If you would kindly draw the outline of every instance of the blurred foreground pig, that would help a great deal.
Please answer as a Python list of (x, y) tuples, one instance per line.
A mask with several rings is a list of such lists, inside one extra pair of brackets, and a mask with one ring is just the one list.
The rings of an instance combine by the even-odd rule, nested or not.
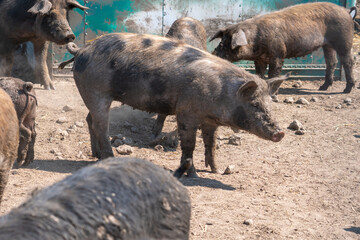
[(165, 240), (176, 239), (189, 239), (189, 235), (191, 208), (189, 195), (185, 187), (167, 171), (147, 161), (133, 158), (112, 158), (82, 169), (61, 181), (37, 193), (23, 204), (6, 215), (0, 218), (0, 239), (17, 240), (62, 240), (115, 239), (131, 240), (136, 239), (150, 240), (161, 239)]
[(20, 130), (20, 134), (17, 163), (19, 167), (23, 165), (27, 165), (34, 160), (34, 147), (36, 135), (35, 126), (35, 122), (37, 103), (36, 95), (31, 82), (25, 82), (20, 79), (16, 78), (8, 77), (0, 77), (0, 87), (8, 93), (13, 101), (19, 122)]
[[(195, 19), (189, 17), (185, 17), (176, 20), (171, 26), (166, 36), (167, 37), (180, 40), (190, 45), (205, 51), (207, 50), (207, 45), (206, 32), (205, 28), (201, 22)], [(155, 138), (161, 133), (167, 114), (159, 114), (156, 121), (155, 125), (153, 127), (152, 131)]]
[(28, 0), (24, 1), (12, 0), (0, 0), (0, 76), (10, 76), (12, 68), (14, 56), (14, 51), (19, 44), (29, 41), (33, 42), (36, 63), (35, 70), (35, 74), (39, 82), (43, 85), (45, 89), (55, 89), (50, 78), (46, 62), (48, 47), (48, 40), (57, 44), (65, 44), (74, 40), (75, 36), (72, 31), (67, 19), (69, 9), (78, 8), (83, 10), (88, 9), (81, 5), (75, 0)]
[[(102, 36), (79, 49), (74, 43), (69, 43), (66, 49), (75, 56), (73, 68), (75, 82), (89, 113), (86, 119), (88, 123), (91, 141), (92, 155), (102, 159), (113, 156), (112, 150), (109, 138), (109, 110), (111, 103), (115, 100), (144, 111), (176, 116), (182, 152), (181, 163), (188, 159), (192, 159), (195, 146), (197, 129), (201, 127), (205, 148), (205, 160), (206, 166), (210, 165), (212, 172), (218, 172), (215, 163), (215, 133), (219, 125), (228, 126), (245, 130), (262, 138), (276, 142), (281, 140), (284, 134), (272, 118), (270, 112), (270, 93), (277, 90), (275, 87), (287, 77), (277, 78), (267, 82), (255, 75), (251, 74), (227, 61), (177, 40), (151, 35), (127, 33), (116, 33)], [(188, 170), (188, 175), (197, 176), (192, 160)]]
[(280, 75), (285, 58), (303, 57), (321, 47), (323, 48), (326, 64), (326, 68), (325, 83), (321, 86), (319, 90), (327, 90), (332, 85), (337, 61), (336, 54), (338, 54), (341, 64), (345, 70), (346, 82), (346, 87), (343, 93), (350, 93), (355, 84), (352, 71), (353, 67), (353, 62), (351, 54), (353, 39), (354, 24), (352, 19), (356, 14), (356, 9), (352, 8), (351, 13), (346, 9), (332, 3), (321, 2), (317, 3), (309, 3), (292, 6), (276, 12), (260, 15), (229, 27), (224, 30), (218, 31), (211, 40), (221, 37), (221, 41), (213, 53), (218, 56), (233, 62), (240, 60), (251, 60), (255, 61), (256, 73), (264, 78), (265, 70), (269, 63), (269, 68), (268, 77), (272, 78)]
[(19, 140), (19, 126), (17, 117), (15, 109), (12, 101), (8, 94), (4, 90), (0, 89), (0, 204), (2, 199), (6, 185), (8, 181), (9, 174), (14, 162), (17, 157), (17, 153)]

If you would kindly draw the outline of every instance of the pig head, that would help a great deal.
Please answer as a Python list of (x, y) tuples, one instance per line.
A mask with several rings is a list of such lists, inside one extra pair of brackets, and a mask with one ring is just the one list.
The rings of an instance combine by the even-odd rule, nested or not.
[(43, 85), (45, 89), (55, 89), (50, 78), (46, 62), (49, 41), (58, 44), (65, 44), (74, 40), (75, 36), (70, 27), (67, 19), (68, 15), (68, 11), (74, 8), (78, 8), (83, 10), (88, 9), (81, 5), (75, 0), (30, 0), (26, 1), (4, 0), (0, 2), (0, 76), (10, 76), (14, 57), (13, 55), (17, 45), (25, 42), (30, 41), (34, 44), (34, 51), (36, 63), (35, 68), (35, 74), (38, 81)]
[(353, 58), (351, 52), (353, 40), (354, 23), (352, 18), (356, 17), (356, 12), (353, 7), (350, 11), (345, 8), (332, 3), (324, 2), (316, 2), (296, 5), (274, 12), (258, 16), (244, 21), (217, 32), (210, 41), (217, 38), (221, 38), (221, 41), (213, 53), (232, 62), (240, 60), (254, 60), (256, 73), (263, 78), (268, 64), (269, 66), (268, 77), (272, 78), (280, 75), (285, 58), (292, 58), (301, 57), (311, 53), (319, 48), (323, 48), (326, 65), (325, 83), (321, 86), (319, 90), (327, 90), (332, 85), (337, 61), (337, 55), (344, 70), (346, 79), (346, 87), (343, 93), (349, 93), (355, 85), (354, 77), (352, 72), (353, 66)]

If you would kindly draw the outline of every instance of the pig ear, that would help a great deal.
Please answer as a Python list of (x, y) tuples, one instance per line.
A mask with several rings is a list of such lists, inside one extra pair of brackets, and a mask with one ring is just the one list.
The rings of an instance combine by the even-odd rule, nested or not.
[(284, 80), (288, 79), (288, 77), (289, 77), (291, 73), (290, 72), (288, 73), (283, 76), (275, 78), (270, 78), (272, 79), (267, 80), (269, 91), (270, 89), (270, 94), (271, 96), (278, 91), (278, 90), (280, 86)]
[(222, 38), (224, 33), (224, 31), (222, 30), (220, 30), (209, 40), (212, 41), (217, 38)]
[(245, 33), (243, 32), (245, 31), (239, 30), (237, 33), (233, 34), (231, 44), (232, 49), (234, 49), (239, 46), (243, 46), (248, 44)]
[(249, 81), (240, 86), (240, 87), (237, 92), (237, 95), (240, 96), (245, 97), (249, 97), (253, 95), (258, 87), (258, 84), (254, 81)]
[(34, 6), (30, 8), (27, 12), (34, 14), (38, 14), (38, 13), (42, 14), (46, 14), (50, 11), (52, 7), (52, 3), (48, 0), (38, 0), (34, 5)]
[(82, 10), (87, 10), (90, 8), (83, 6), (75, 0), (67, 0), (68, 5), (73, 8), (78, 8)]

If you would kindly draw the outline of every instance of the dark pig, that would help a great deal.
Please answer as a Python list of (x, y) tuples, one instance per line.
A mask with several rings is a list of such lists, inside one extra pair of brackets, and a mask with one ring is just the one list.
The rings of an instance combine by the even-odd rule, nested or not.
[(35, 240), (114, 239), (137, 239), (150, 240), (189, 239), (191, 207), (188, 191), (182, 184), (167, 171), (147, 161), (134, 158), (112, 158), (79, 170), (72, 175), (37, 193), (23, 204), (6, 215), (0, 218), (0, 239), (23, 240)]
[(13, 101), (19, 122), (20, 132), (20, 137), (19, 142), (17, 163), (19, 167), (23, 165), (27, 165), (34, 160), (34, 146), (36, 137), (35, 124), (36, 113), (37, 103), (36, 94), (33, 88), (33, 84), (30, 82), (25, 82), (20, 79), (16, 78), (8, 77), (0, 77), (0, 87), (8, 93)]
[[(196, 132), (199, 127), (202, 131), (205, 148), (205, 160), (206, 166), (210, 165), (212, 172), (218, 172), (215, 163), (215, 133), (218, 126), (222, 125), (245, 130), (265, 139), (277, 142), (283, 138), (284, 134), (272, 118), (270, 112), (270, 93), (276, 90), (275, 86), (282, 82), (287, 77), (277, 78), (267, 82), (255, 75), (251, 74), (227, 61), (177, 40), (151, 35), (127, 33), (115, 33), (102, 36), (79, 49), (74, 43), (68, 43), (67, 48), (75, 57), (73, 68), (75, 82), (82, 98), (89, 111), (87, 118), (90, 134), (92, 152), (94, 156), (103, 159), (113, 156), (112, 150), (108, 134), (109, 109), (113, 100), (119, 101), (140, 110), (169, 115), (176, 115), (182, 152), (181, 163), (188, 159), (192, 159), (195, 146)], [(196, 176), (196, 172), (192, 162), (187, 175)]]
[(353, 67), (353, 60), (351, 56), (351, 51), (353, 40), (354, 23), (352, 17), (355, 17), (356, 13), (353, 8), (350, 16), (348, 10), (332, 3), (320, 2), (318, 3), (309, 3), (296, 5), (274, 12), (252, 18), (231, 26), (223, 30), (218, 31), (211, 40), (221, 37), (221, 41), (213, 53), (232, 62), (240, 60), (251, 60), (255, 61), (256, 73), (262, 77), (264, 76), (267, 65), (269, 64), (269, 69), (268, 76), (271, 78), (278, 76), (281, 72), (285, 58), (301, 57), (306, 55), (321, 47), (323, 48), (326, 64), (326, 68), (325, 83), (321, 86), (319, 90), (327, 90), (332, 85), (337, 61), (336, 52), (344, 69), (347, 83), (343, 93), (350, 93), (355, 84), (352, 71)]
[(50, 78), (46, 62), (48, 47), (48, 40), (57, 44), (65, 44), (74, 40), (75, 36), (70, 28), (67, 18), (69, 9), (78, 8), (83, 10), (88, 9), (81, 5), (75, 0), (28, 0), (24, 1), (12, 0), (0, 0), (0, 76), (10, 76), (12, 68), (14, 56), (14, 51), (19, 44), (30, 41), (34, 44), (34, 51), (36, 63), (35, 70), (35, 74), (39, 82), (43, 85), (45, 89), (55, 89)]
[(7, 184), (10, 171), (17, 156), (18, 145), (19, 141), (19, 128), (18, 121), (15, 109), (12, 101), (8, 94), (4, 90), (0, 89), (0, 204), (4, 193), (4, 190)]
[[(180, 40), (192, 46), (196, 47), (205, 51), (207, 50), (207, 45), (206, 32), (205, 28), (201, 22), (193, 18), (188, 17), (184, 17), (176, 20), (171, 26), (166, 36), (167, 37)], [(156, 121), (155, 125), (153, 127), (152, 131), (155, 138), (161, 133), (165, 120), (167, 115), (159, 114)]]

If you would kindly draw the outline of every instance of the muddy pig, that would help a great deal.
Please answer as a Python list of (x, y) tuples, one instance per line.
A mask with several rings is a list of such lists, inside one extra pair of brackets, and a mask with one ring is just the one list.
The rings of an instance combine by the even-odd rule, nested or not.
[(18, 145), (19, 139), (19, 129), (18, 120), (14, 106), (14, 105), (10, 97), (5, 91), (0, 88), (0, 204), (2, 199), (6, 185), (7, 184), (10, 171), (17, 156)]
[(353, 61), (351, 55), (351, 51), (353, 40), (354, 23), (352, 17), (356, 16), (356, 9), (352, 8), (351, 16), (348, 10), (332, 3), (320, 2), (318, 3), (309, 3), (296, 5), (274, 12), (252, 18), (231, 26), (223, 30), (218, 31), (211, 40), (221, 37), (221, 41), (213, 53), (232, 62), (240, 60), (251, 60), (255, 61), (256, 73), (262, 77), (264, 76), (267, 65), (269, 64), (269, 68), (268, 77), (272, 78), (280, 74), (285, 58), (301, 57), (306, 55), (321, 47), (323, 48), (326, 64), (326, 68), (325, 83), (321, 86), (319, 90), (327, 90), (332, 85), (337, 61), (336, 52), (344, 69), (347, 83), (343, 93), (350, 93), (355, 84), (352, 71), (353, 67)]
[[(171, 26), (166, 36), (170, 38), (181, 40), (186, 43), (193, 46), (206, 51), (207, 49), (207, 45), (206, 32), (205, 28), (201, 22), (195, 19), (189, 17), (185, 17), (176, 20)], [(157, 118), (156, 122), (152, 130), (155, 139), (161, 132), (166, 118), (166, 115), (163, 114), (159, 114)]]
[(34, 44), (34, 51), (36, 63), (35, 70), (35, 74), (41, 84), (43, 84), (45, 89), (55, 89), (50, 78), (46, 62), (48, 47), (48, 40), (57, 44), (65, 44), (76, 39), (68, 23), (67, 17), (69, 9), (78, 8), (83, 10), (88, 9), (81, 5), (75, 0), (28, 0), (24, 1), (12, 0), (0, 0), (0, 76), (10, 76), (13, 64), (14, 52), (18, 44), (30, 41)]
[(167, 171), (147, 161), (134, 158), (111, 158), (82, 169), (61, 181), (37, 193), (23, 204), (6, 215), (0, 218), (0, 239), (23, 240), (40, 240), (107, 239), (179, 239), (189, 239), (191, 207), (188, 191), (182, 184)]
[[(218, 126), (222, 125), (245, 130), (265, 139), (277, 142), (283, 138), (284, 134), (272, 118), (270, 114), (270, 93), (276, 90), (274, 87), (288, 77), (277, 78), (267, 82), (255, 75), (251, 74), (227, 61), (177, 40), (152, 35), (128, 33), (115, 33), (102, 36), (79, 49), (74, 43), (68, 43), (67, 48), (75, 57), (73, 68), (75, 83), (86, 106), (90, 110), (86, 119), (89, 127), (92, 152), (94, 156), (103, 159), (113, 156), (112, 150), (108, 134), (109, 109), (113, 99), (143, 111), (169, 115), (176, 115), (179, 135), (182, 152), (181, 163), (188, 159), (192, 159), (195, 146), (196, 132), (199, 126), (202, 131), (205, 148), (205, 160), (206, 166), (210, 165), (212, 172), (218, 172), (215, 163), (215, 133)], [(197, 175), (192, 161), (187, 172), (191, 177)]]
[(25, 82), (20, 79), (16, 78), (8, 77), (0, 77), (0, 87), (7, 92), (10, 96), (14, 104), (18, 119), (19, 119), (20, 134), (17, 163), (19, 167), (23, 165), (27, 165), (34, 160), (34, 147), (36, 135), (35, 126), (35, 122), (37, 103), (36, 95), (31, 82)]

